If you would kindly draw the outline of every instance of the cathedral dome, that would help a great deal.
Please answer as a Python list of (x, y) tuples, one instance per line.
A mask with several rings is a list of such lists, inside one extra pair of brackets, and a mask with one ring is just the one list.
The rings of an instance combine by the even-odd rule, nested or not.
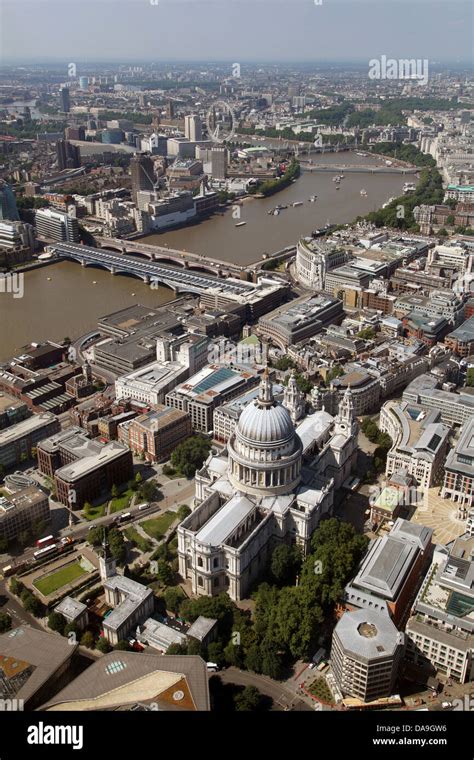
[(270, 404), (263, 404), (257, 399), (243, 410), (238, 423), (238, 434), (240, 439), (244, 439), (251, 444), (270, 444), (283, 443), (294, 438), (295, 430), (289, 411), (283, 406), (274, 402)]
[(263, 376), (258, 397), (246, 407), (241, 414), (234, 434), (228, 442), (229, 460), (229, 479), (238, 490), (255, 495), (283, 494), (292, 492), (300, 482), (301, 473), (302, 443), (296, 432), (289, 409), (275, 401), (267, 369)]

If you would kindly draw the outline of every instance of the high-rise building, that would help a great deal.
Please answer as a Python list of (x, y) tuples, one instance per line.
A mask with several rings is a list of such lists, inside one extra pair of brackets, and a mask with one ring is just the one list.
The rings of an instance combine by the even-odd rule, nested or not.
[(217, 146), (212, 148), (211, 154), (212, 170), (212, 175), (214, 179), (224, 179), (227, 174), (227, 148), (224, 146)]
[(0, 219), (3, 220), (19, 221), (20, 217), (17, 208), (15, 196), (9, 185), (4, 181), (0, 179)]
[(131, 160), (130, 164), (131, 168), (132, 188), (132, 197), (135, 204), (137, 201), (137, 193), (140, 191), (153, 191), (155, 183), (154, 167), (152, 158), (150, 156), (143, 154), (136, 154)]
[(65, 87), (60, 89), (60, 111), (67, 113), (71, 112), (70, 111), (70, 97), (69, 88)]
[(39, 235), (54, 241), (79, 242), (79, 230), (77, 218), (70, 217), (67, 213), (58, 212), (51, 209), (43, 209), (37, 211), (35, 217), (36, 230)]
[(202, 140), (202, 123), (199, 116), (193, 114), (191, 115), (185, 115), (185, 137), (194, 142)]
[(66, 128), (65, 133), (66, 140), (76, 140), (85, 141), (85, 129), (83, 125), (76, 127), (71, 126)]
[(58, 140), (56, 144), (57, 158), (58, 166), (60, 170), (71, 168), (77, 168), (81, 166), (81, 162), (80, 149), (76, 146), (66, 140)]
[(88, 77), (84, 76), (83, 76), (79, 78), (79, 86), (81, 90), (87, 90), (88, 88), (89, 82)]
[(337, 683), (343, 694), (365, 702), (386, 698), (392, 695), (405, 645), (405, 635), (398, 631), (389, 616), (381, 612), (360, 610), (353, 612), (345, 612), (334, 630), (332, 639), (331, 658), (332, 670)]

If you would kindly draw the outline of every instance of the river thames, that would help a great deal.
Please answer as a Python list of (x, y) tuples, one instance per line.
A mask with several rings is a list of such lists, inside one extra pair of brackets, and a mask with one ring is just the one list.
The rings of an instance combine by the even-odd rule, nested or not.
[[(346, 173), (338, 191), (332, 173), (303, 172), (296, 182), (270, 198), (246, 200), (239, 209), (242, 217), (235, 219), (231, 208), (196, 225), (163, 233), (146, 236), (143, 242), (183, 249), (245, 266), (260, 259), (263, 253), (271, 253), (297, 242), (298, 238), (327, 223), (350, 222), (357, 216), (378, 208), (391, 197), (400, 195), (405, 181), (414, 181), (414, 175)], [(24, 273), (24, 298), (13, 298), (12, 294), (0, 292), (0, 360), (8, 359), (20, 347), (32, 341), (61, 340), (67, 336), (75, 338), (95, 328), (98, 317), (135, 303), (151, 306), (169, 302), (174, 296), (168, 288), (151, 289), (138, 279), (113, 275), (99, 268), (83, 268), (74, 262), (60, 262)], [(367, 164), (382, 165), (382, 159), (368, 158), (344, 152), (313, 157), (315, 164)], [(267, 214), (278, 204), (289, 206), (277, 216)], [(303, 206), (291, 207), (294, 201), (303, 201)], [(234, 227), (239, 221), (247, 221), (246, 226)], [(308, 202), (312, 195), (318, 195), (316, 202)], [(360, 196), (360, 189), (366, 189), (367, 196)]]

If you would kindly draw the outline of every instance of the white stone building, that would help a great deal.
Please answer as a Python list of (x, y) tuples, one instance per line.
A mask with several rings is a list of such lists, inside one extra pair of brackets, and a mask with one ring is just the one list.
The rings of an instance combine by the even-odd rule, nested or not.
[[(179, 571), (183, 578), (190, 579), (194, 594), (211, 595), (226, 591), (234, 601), (245, 597), (251, 585), (263, 569), (277, 543), (296, 544), (306, 551), (312, 534), (322, 517), (332, 512), (335, 481), (340, 471), (346, 473), (354, 461), (356, 439), (350, 390), (347, 392), (336, 420), (322, 411), (312, 415), (304, 430), (304, 442), (295, 428), (289, 411), (274, 399), (271, 382), (265, 371), (258, 397), (246, 406), (224, 452), (219, 456), (211, 455), (196, 476), (195, 510), (178, 527)], [(317, 415), (323, 416), (318, 425)]]

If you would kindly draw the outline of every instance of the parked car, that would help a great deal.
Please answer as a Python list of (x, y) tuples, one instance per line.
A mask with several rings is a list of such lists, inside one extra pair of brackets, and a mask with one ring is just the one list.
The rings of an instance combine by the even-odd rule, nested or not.
[(441, 706), (442, 706), (443, 710), (444, 709), (452, 708), (453, 707), (453, 703), (449, 701), (443, 701)]
[(208, 672), (216, 672), (219, 670), (219, 666), (215, 663), (211, 662), (207, 662), (206, 664)]

